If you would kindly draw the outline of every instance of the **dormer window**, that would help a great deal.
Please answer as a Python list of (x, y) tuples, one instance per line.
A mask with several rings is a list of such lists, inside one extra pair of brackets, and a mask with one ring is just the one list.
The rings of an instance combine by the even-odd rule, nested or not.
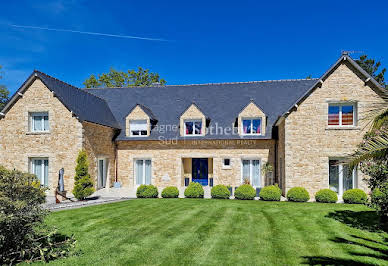
[(130, 122), (130, 136), (138, 137), (141, 136), (147, 136), (148, 132), (148, 127), (147, 120), (133, 120), (131, 121)]
[(242, 134), (245, 135), (261, 135), (262, 130), (261, 129), (262, 119), (260, 118), (243, 118), (242, 121)]
[(184, 120), (184, 130), (185, 136), (195, 136), (202, 135), (202, 120)]

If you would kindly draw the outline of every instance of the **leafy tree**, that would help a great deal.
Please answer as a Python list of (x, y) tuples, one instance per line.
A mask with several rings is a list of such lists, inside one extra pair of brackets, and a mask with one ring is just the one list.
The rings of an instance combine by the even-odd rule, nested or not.
[(86, 152), (84, 151), (80, 151), (77, 158), (77, 165), (75, 171), (76, 171), (74, 188), (73, 189), (73, 195), (79, 200), (83, 200), (87, 197), (93, 194), (94, 190), (94, 187), (93, 182), (88, 171), (88, 166), (89, 166)]
[(363, 55), (358, 59), (355, 61), (369, 74), (379, 83), (384, 87), (388, 89), (388, 84), (385, 83), (385, 78), (384, 76), (386, 72), (386, 68), (381, 69), (380, 73), (379, 70), (382, 62), (378, 61), (377, 62), (373, 59), (368, 59), (368, 55)]
[(129, 70), (126, 72), (122, 71), (118, 71), (112, 68), (108, 73), (97, 74), (97, 78), (93, 73), (89, 78), (85, 80), (83, 84), (88, 88), (114, 87), (120, 87), (143, 86), (150, 86), (154, 83), (159, 83), (162, 85), (166, 84), (165, 80), (160, 78), (159, 74), (151, 72), (147, 69), (145, 69), (140, 67), (136, 70)]
[[(0, 83), (0, 110), (2, 110), (8, 100), (9, 94), (9, 92), (5, 85), (1, 85)], [(0, 79), (2, 79), (2, 77), (1, 72), (0, 73)], [(0, 72), (1, 70), (2, 68), (1, 64), (0, 67)]]

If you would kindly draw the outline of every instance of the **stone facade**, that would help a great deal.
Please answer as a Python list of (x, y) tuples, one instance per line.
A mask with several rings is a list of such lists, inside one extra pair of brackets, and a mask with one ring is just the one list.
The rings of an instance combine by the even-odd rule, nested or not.
[[(329, 188), (329, 158), (342, 158), (352, 153), (360, 142), (368, 128), (364, 126), (367, 120), (363, 119), (372, 104), (384, 102), (382, 98), (370, 87), (371, 83), (365, 83), (366, 78), (360, 75), (348, 61), (342, 61), (323, 82), (321, 86), (316, 88), (298, 107), (296, 111), (291, 112), (283, 124), (279, 125), (279, 136), (281, 136), (278, 155), (280, 157), (285, 154), (284, 160), (285, 168), (281, 175), (284, 193), (294, 186), (303, 186), (313, 195), (320, 189)], [(334, 128), (328, 126), (328, 106), (329, 102), (355, 102), (358, 109), (357, 113), (358, 119), (356, 126), (348, 128)], [(359, 170), (357, 174), (358, 187), (367, 191), (366, 183), (362, 180), (366, 177)]]
[[(50, 190), (47, 192), (52, 195), (57, 187), (59, 170), (64, 167), (65, 190), (71, 191), (73, 187), (77, 153), (82, 149), (82, 124), (72, 114), (53, 94), (39, 79), (35, 79), (29, 87), (0, 121), (0, 164), (10, 169), (17, 169), (25, 172), (30, 171), (30, 158), (47, 158), (49, 161), (49, 176), (48, 183)], [(49, 132), (41, 133), (36, 133), (30, 132), (29, 119), (29, 112), (48, 112), (49, 116)]]
[[(162, 188), (168, 186), (175, 186), (182, 187), (184, 184), (184, 177), (189, 177), (191, 180), (191, 158), (209, 158), (209, 177), (214, 177), (214, 185), (221, 184), (235, 186), (241, 185), (241, 159), (261, 159), (261, 166), (268, 162), (274, 166), (275, 154), (275, 140), (186, 140), (171, 144), (167, 144), (157, 141), (122, 141), (118, 142), (118, 179), (121, 183), (123, 187), (131, 188), (135, 187), (135, 180), (134, 161), (137, 159), (152, 159), (152, 184)], [(231, 158), (231, 168), (223, 168), (223, 158)], [(268, 185), (270, 181), (266, 179), (265, 173), (261, 173), (262, 183)]]

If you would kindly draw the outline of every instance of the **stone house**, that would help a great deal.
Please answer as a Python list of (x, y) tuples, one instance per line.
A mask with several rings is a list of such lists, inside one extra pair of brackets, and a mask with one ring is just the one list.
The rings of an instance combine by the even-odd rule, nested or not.
[(58, 171), (64, 169), (65, 189), (71, 191), (73, 187), (77, 154), (82, 149), (87, 152), (90, 165), (89, 170), (98, 191), (124, 190), (133, 193), (140, 184), (154, 184), (160, 189), (169, 186), (177, 186), (181, 191), (191, 182), (198, 182), (207, 188), (219, 184), (229, 185), (234, 188), (247, 181), (259, 191), (262, 186), (278, 183), (285, 194), (291, 187), (304, 186), (312, 195), (320, 189), (331, 188), (340, 195), (347, 189), (358, 187), (367, 190), (361, 171), (348, 171), (347, 166), (337, 163), (354, 151), (367, 129), (365, 115), (368, 109), (376, 103), (383, 102), (384, 89), (347, 54), (343, 54), (326, 73), (317, 79), (285, 80), (205, 84), (93, 89), (80, 89), (35, 70), (12, 97), (0, 114), (0, 164), (8, 168), (14, 168), (35, 173), (44, 185), (50, 188), (50, 193), (54, 193), (58, 183)]

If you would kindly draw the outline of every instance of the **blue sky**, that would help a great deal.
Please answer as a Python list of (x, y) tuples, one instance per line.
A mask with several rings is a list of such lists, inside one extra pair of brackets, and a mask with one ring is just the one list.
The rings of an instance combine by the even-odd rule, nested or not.
[[(388, 2), (326, 1), (243, 1), (114, 1), (97, 1), (65, 0), (35, 1), (9, 1), (2, 3), (0, 11), (0, 63), (4, 68), (4, 78), (1, 82), (6, 84), (13, 93), (35, 68), (74, 85), (82, 87), (82, 83), (90, 74), (105, 72), (111, 67), (121, 70), (132, 69), (141, 66), (157, 72), (171, 84), (203, 83), (302, 78), (311, 75), (317, 77), (324, 73), (339, 56), (342, 50), (362, 51), (381, 61), (388, 68), (388, 19)], [(141, 37), (167, 40), (145, 40), (15, 27), (10, 25), (18, 25)], [(355, 58), (361, 54), (352, 54)]]

